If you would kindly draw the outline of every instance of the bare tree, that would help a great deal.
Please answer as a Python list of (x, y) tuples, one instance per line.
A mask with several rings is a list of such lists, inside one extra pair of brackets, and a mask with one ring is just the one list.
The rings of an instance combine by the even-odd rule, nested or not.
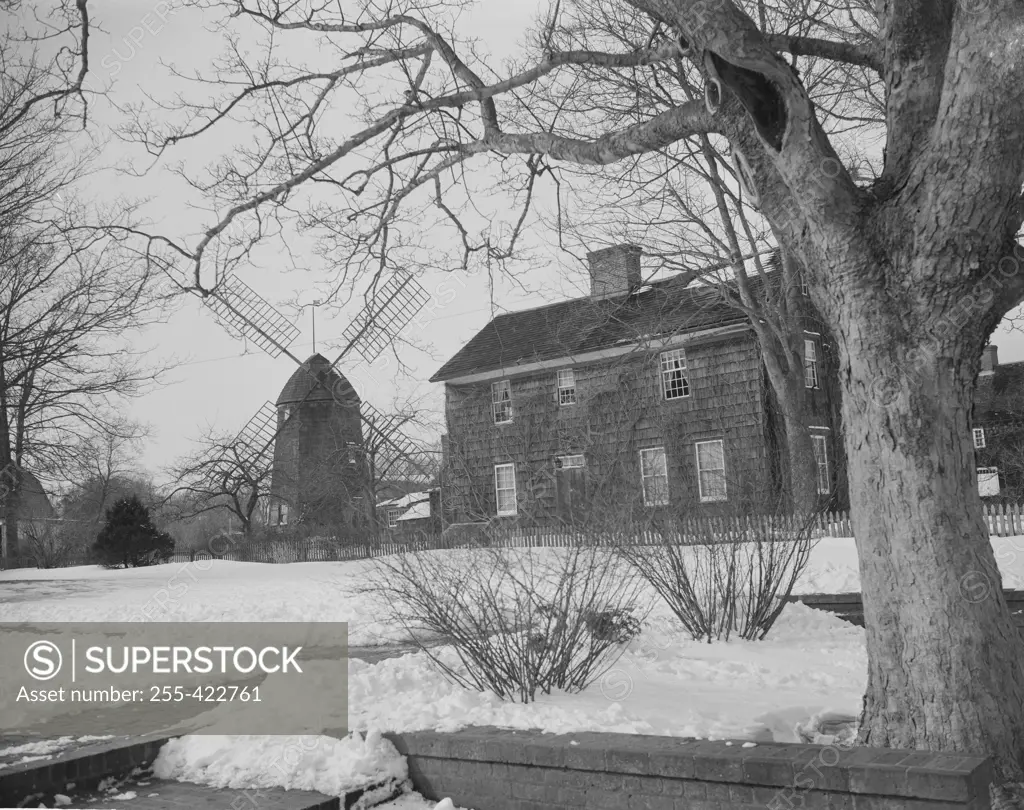
[[(1024, 64), (1016, 55), (1023, 11), (1018, 0), (887, 0), (873, 5), (814, 3), (800, 34), (775, 30), (756, 4), (723, 0), (620, 0), (647, 15), (649, 37), (640, 47), (561, 51), (542, 38), (519, 65), (494, 70), (457, 34), (459, 5), (371, 3), (349, 13), (333, 6), (284, 5), (271, 0), (196, 3), (224, 11), (224, 25), (254, 24), (266, 32), (262, 50), (235, 48), (200, 80), (208, 87), (180, 104), (181, 116), (162, 108), (160, 127), (140, 121), (134, 133), (158, 154), (240, 119), (253, 124), (254, 140), (196, 182), (224, 213), (195, 246), (174, 248), (192, 262), (194, 287), (210, 289), (202, 270), (221, 237), (236, 251), (218, 251), (230, 263), (262, 236), (258, 227), (235, 239), (232, 224), (297, 218), (320, 232), (348, 275), (411, 265), (433, 226), (448, 222), (465, 256), (500, 262), (522, 229), (519, 218), (499, 243), (501, 224), (482, 233), (470, 212), (476, 198), (464, 172), (483, 153), (504, 156), (500, 180), (513, 198), (526, 198), (557, 161), (609, 165), (706, 133), (729, 140), (746, 187), (786, 253), (801, 261), (812, 302), (833, 328), (839, 352), (843, 421), (865, 603), (869, 673), (860, 741), (901, 747), (985, 751), (995, 758), (999, 780), (1024, 781), (1024, 644), (1010, 618), (983, 521), (970, 442), (970, 402), (982, 348), (1001, 318), (1024, 298), (1024, 247), (1017, 242), (1024, 216)], [(818, 90), (793, 68), (786, 55), (798, 54), (874, 72), (884, 108), (885, 151), (878, 177), (859, 180), (819, 115)], [(679, 98), (666, 110), (645, 112), (639, 122), (571, 105), (580, 64), (611, 72), (677, 60), (703, 79), (704, 98)], [(565, 99), (558, 119), (535, 117), (530, 100), (538, 95)], [(306, 64), (274, 56), (288, 39), (301, 46), (321, 41)], [(964, 599), (961, 584), (979, 573), (992, 583), (989, 599)], [(360, 100), (358, 120), (340, 136), (336, 115)], [(852, 84), (843, 94), (875, 92)]]
[(170, 472), (174, 487), (165, 498), (164, 503), (173, 505), (174, 510), (182, 519), (212, 512), (227, 512), (238, 519), (240, 531), (247, 540), (252, 534), (270, 491), (273, 468), (269, 456), (254, 454), (247, 443), (230, 434), (208, 430), (199, 441), (199, 450), (179, 460)]
[[(153, 275), (129, 257), (118, 257), (116, 246), (101, 246), (90, 240), (85, 244), (74, 244), (67, 253), (59, 254), (47, 248), (25, 247), (18, 256), (0, 265), (0, 340), (5, 348), (0, 364), (0, 465), (18, 469), (27, 465), (54, 474), (73, 463), (73, 447), (96, 433), (117, 432), (117, 422), (104, 406), (121, 397), (137, 395), (160, 372), (142, 363), (142, 353), (128, 345), (132, 333), (154, 315)], [(4, 504), (10, 548), (17, 548), (16, 520), (18, 491), (15, 486)]]
[[(567, 241), (588, 251), (608, 240), (642, 245), (654, 272), (665, 270), (684, 273), (697, 286), (718, 288), (724, 300), (746, 315), (759, 341), (768, 378), (782, 418), (788, 459), (785, 468), (795, 511), (810, 514), (816, 507), (816, 474), (809, 425), (810, 396), (805, 378), (805, 329), (827, 337), (828, 329), (810, 308), (796, 254), (780, 255), (777, 238), (757, 210), (749, 190), (744, 187), (739, 159), (726, 139), (703, 132), (658, 150), (633, 157), (612, 175), (601, 167), (561, 166), (558, 173), (556, 211), (546, 218), (566, 250)], [(587, 107), (639, 124), (649, 115), (673, 109), (680, 97), (698, 101), (703, 94), (700, 78), (678, 61), (651, 64), (643, 71), (605, 72), (583, 65), (570, 103), (580, 109)], [(877, 77), (864, 67), (791, 54), (790, 60), (813, 90), (823, 122), (840, 141), (850, 163), (872, 170), (859, 140), (878, 133), (885, 114), (875, 95)], [(558, 18), (542, 32), (559, 50), (612, 48), (643, 43), (650, 35), (649, 19), (643, 12), (612, 0), (567, 0)], [(828, 15), (808, 18), (805, 5), (761, 1), (756, 8), (764, 27), (791, 35), (804, 33), (827, 21)], [(534, 103), (548, 120), (558, 117), (554, 106), (565, 104), (564, 98), (537, 96)], [(866, 4), (846, 4), (854, 21), (863, 16)], [(850, 39), (850, 25), (842, 33)]]
[(52, 4), (45, 14), (19, 2), (4, 2), (5, 24), (0, 36), (0, 61), (5, 76), (0, 91), (0, 345), (0, 469), (7, 470), (10, 484), (2, 501), (9, 553), (17, 554), (20, 471), (25, 466), (56, 480), (75, 462), (72, 448), (96, 433), (118, 429), (110, 407), (120, 397), (133, 395), (156, 376), (128, 344), (132, 331), (158, 317), (160, 293), (153, 270), (106, 228), (104, 223), (132, 224), (131, 207), (117, 206), (100, 212), (76, 201), (74, 187), (89, 176), (96, 149), (69, 156), (71, 134), (85, 122), (90, 19), (86, 0), (68, 0)]
[(135, 463), (142, 440), (146, 432), (145, 426), (116, 414), (103, 418), (105, 423), (101, 431), (83, 438), (73, 449), (69, 463), (60, 471), (69, 485), (63, 496), (65, 516), (99, 526), (107, 509), (119, 495), (124, 481), (139, 475)]

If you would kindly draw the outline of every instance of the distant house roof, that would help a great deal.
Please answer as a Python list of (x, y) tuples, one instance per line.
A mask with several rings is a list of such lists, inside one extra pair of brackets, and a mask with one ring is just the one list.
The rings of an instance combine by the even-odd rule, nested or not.
[(645, 283), (628, 295), (599, 299), (587, 297), (497, 316), (429, 379), (434, 382), (540, 361), (557, 359), (691, 331), (746, 322), (746, 316), (725, 302), (716, 288), (688, 288), (695, 274), (682, 274), (668, 279)]
[(39, 479), (31, 472), (23, 468), (20, 470), (21, 476), (20, 499), (18, 514), (18, 520), (49, 519), (55, 517), (55, 512), (49, 499)]
[(1024, 420), (1024, 361), (997, 365), (991, 374), (983, 374), (979, 376), (975, 397), (975, 423)]
[(396, 508), (406, 508), (415, 504), (423, 502), (429, 503), (430, 491), (419, 491), (410, 493), (400, 497), (380, 502), (377, 507)]
[(331, 366), (330, 362), (323, 355), (316, 353), (307, 359), (290, 377), (283, 388), (276, 402), (278, 406), (309, 401), (326, 401), (334, 399), (342, 403), (358, 403), (360, 399), (355, 390), (346, 378)]
[(427, 519), (431, 517), (431, 508), (429, 500), (425, 500), (412, 505), (395, 520), (400, 521), (407, 521), (419, 519)]

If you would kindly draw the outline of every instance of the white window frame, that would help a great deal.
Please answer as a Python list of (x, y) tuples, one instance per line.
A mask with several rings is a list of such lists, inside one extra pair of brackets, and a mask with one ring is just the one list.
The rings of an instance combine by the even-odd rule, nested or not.
[(559, 369), (556, 376), (558, 393), (558, 402), (559, 406), (575, 405), (577, 403), (576, 390), (576, 384), (574, 370), (570, 368), (568, 369)]
[[(511, 387), (510, 380), (506, 379), (494, 382), (491, 386), (492, 400), (492, 416), (494, 424), (507, 424), (512, 422), (512, 410)], [(499, 419), (499, 414), (503, 414), (506, 418)]]
[[(667, 456), (664, 446), (659, 446), (639, 450), (641, 483), (643, 496), (643, 502), (645, 506), (661, 506), (669, 504), (669, 494), (667, 468)], [(652, 492), (652, 487), (648, 486), (648, 479), (663, 479), (664, 483), (663, 489), (659, 498), (657, 492)], [(660, 460), (660, 470), (651, 471), (651, 458)]]
[[(980, 497), (993, 497), (998, 496), (1001, 492), (998, 467), (977, 467), (976, 470), (978, 481), (978, 489)], [(995, 492), (982, 493), (982, 476), (994, 476), (995, 482)]]
[(391, 507), (386, 509), (386, 516), (388, 528), (397, 528), (398, 517), (402, 514), (402, 509)]
[(585, 468), (585, 456), (582, 454), (574, 454), (572, 455), (560, 456), (556, 458), (556, 469), (564, 469)]
[(807, 296), (809, 295), (809, 289), (805, 278), (801, 274), (801, 289), (802, 295)]
[(814, 340), (809, 338), (804, 338), (804, 365), (805, 387), (809, 389), (819, 389), (818, 360), (816, 354), (816, 348)]
[[(695, 451), (699, 498), (701, 503), (716, 502), (722, 502), (728, 499), (725, 469), (724, 439), (717, 439), (695, 443)], [(721, 459), (721, 467), (702, 469), (701, 464), (701, 446), (718, 445)], [(703, 475), (720, 473), (722, 493), (710, 493), (705, 496)]]
[(278, 502), (277, 507), (277, 525), (288, 525), (289, 512), (289, 508), (288, 504), (282, 502)]
[[(502, 464), (494, 465), (494, 478), (496, 501), (496, 511), (498, 516), (513, 516), (518, 513), (517, 492), (516, 488), (515, 463)], [(499, 471), (508, 471), (511, 470), (511, 486), (501, 486), (501, 482), (499, 476)], [(502, 505), (502, 493), (508, 493), (510, 491), (512, 495), (512, 505), (510, 509), (507, 505), (503, 510)]]
[(986, 438), (984, 428), (973, 428), (973, 445), (975, 449), (984, 449), (986, 446)]
[(831, 482), (828, 457), (827, 441), (827, 437), (823, 435), (812, 435), (811, 437), (816, 469), (817, 490), (818, 494), (826, 495), (831, 493)]
[[(672, 400), (690, 397), (690, 391), (688, 375), (688, 364), (685, 349), (680, 348), (662, 352), (659, 357), (660, 363), (660, 374), (663, 399)], [(681, 379), (681, 385), (675, 385), (677, 373)], [(682, 390), (680, 394), (676, 389)]]

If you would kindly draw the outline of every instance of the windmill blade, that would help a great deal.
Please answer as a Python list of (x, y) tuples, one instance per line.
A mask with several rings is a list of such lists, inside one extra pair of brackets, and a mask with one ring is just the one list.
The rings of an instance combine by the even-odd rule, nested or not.
[(234, 275), (227, 275), (206, 300), (207, 305), (226, 329), (233, 330), (254, 343), (273, 358), (287, 352), (287, 348), (300, 333), (299, 329), (272, 305)]
[(364, 420), (368, 422), (378, 435), (389, 436), (399, 427), (401, 417), (396, 414), (384, 414), (377, 409), (371, 404), (364, 401), (361, 405), (361, 415)]
[(277, 410), (275, 405), (267, 401), (246, 424), (235, 438), (234, 445), (239, 448), (238, 453), (240, 458), (253, 465), (259, 463), (273, 445), (277, 434)]
[[(397, 416), (383, 414), (369, 403), (362, 403), (363, 420), (374, 435), (377, 459), (381, 462), (375, 466), (387, 472), (388, 477), (395, 478), (399, 477), (419, 483), (429, 483), (434, 479), (432, 458), (419, 444), (398, 429), (400, 422)], [(394, 471), (399, 471), (401, 475), (396, 475)]]
[(435, 477), (433, 473), (431, 459), (425, 452), (410, 444), (406, 437), (402, 437), (397, 443), (388, 438), (379, 435), (376, 453), (378, 467), (386, 472), (386, 478), (411, 481), (424, 485), (432, 483)]
[[(375, 292), (365, 307), (344, 332), (345, 347), (331, 365), (332, 370), (354, 348), (368, 363), (377, 358), (429, 301), (429, 294), (410, 273), (402, 271), (396, 273)], [(258, 345), (273, 358), (285, 353), (303, 367), (302, 363), (287, 350), (301, 331), (257, 293), (234, 275), (228, 275), (207, 300), (207, 304), (226, 328), (235, 330)], [(273, 447), (278, 432), (276, 407), (268, 401), (246, 424), (234, 440), (249, 464), (257, 464)], [(393, 463), (407, 465), (421, 477), (429, 478), (429, 458), (417, 458), (418, 447), (404, 436), (397, 444), (386, 434), (375, 428), (377, 435), (387, 447)], [(391, 432), (398, 426), (396, 417), (385, 417), (373, 408), (379, 428)], [(314, 386), (295, 406), (301, 406), (314, 390)]]
[(428, 302), (430, 297), (427, 292), (412, 275), (404, 271), (396, 273), (377, 290), (362, 311), (343, 333), (343, 338), (348, 342), (333, 366), (353, 349), (368, 363), (376, 359)]

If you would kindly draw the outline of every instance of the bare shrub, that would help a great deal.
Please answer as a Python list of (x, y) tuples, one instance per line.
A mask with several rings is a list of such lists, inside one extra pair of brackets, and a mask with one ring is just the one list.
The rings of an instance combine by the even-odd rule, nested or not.
[[(371, 564), (365, 591), (376, 597), (388, 619), (403, 627), (446, 677), (463, 687), (495, 692), (500, 698), (528, 702), (555, 689), (578, 693), (602, 675), (623, 652), (626, 642), (637, 633), (649, 607), (643, 604), (644, 582), (636, 572), (609, 549), (578, 547), (555, 549), (482, 547), (408, 553), (378, 558)], [(439, 638), (453, 647), (454, 660), (429, 642)]]
[(56, 568), (85, 563), (90, 559), (88, 538), (84, 536), (83, 524), (75, 522), (44, 519), (32, 519), (21, 524), (22, 536), (27, 546), (27, 556), (35, 558), (37, 567), (44, 569)]
[(619, 551), (663, 599), (693, 638), (699, 640), (728, 640), (733, 633), (746, 640), (763, 640), (778, 618), (808, 560), (814, 544), (814, 519), (780, 518), (749, 518), (739, 524), (710, 520), (683, 521), (674, 528), (658, 527), (650, 531), (656, 542), (650, 545), (622, 544)]

